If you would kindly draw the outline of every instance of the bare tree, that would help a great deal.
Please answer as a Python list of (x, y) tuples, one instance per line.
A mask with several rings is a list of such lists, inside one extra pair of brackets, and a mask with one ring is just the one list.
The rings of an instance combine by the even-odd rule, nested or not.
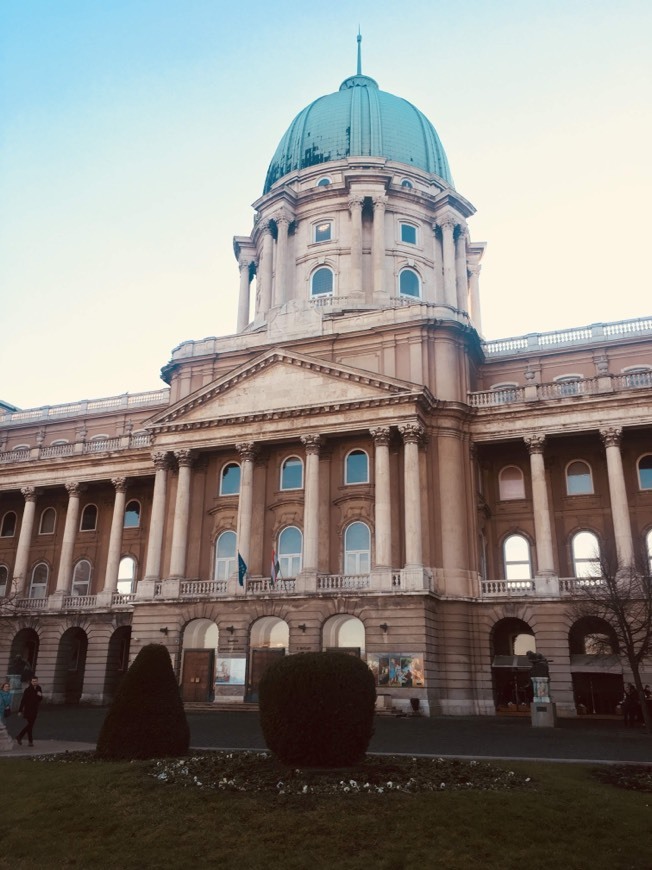
[[(593, 648), (601, 654), (617, 653), (625, 657), (629, 666), (637, 692), (647, 732), (652, 735), (652, 718), (645, 694), (641, 673), (645, 661), (652, 651), (652, 579), (648, 553), (639, 553), (631, 564), (623, 564), (614, 553), (604, 552), (595, 558), (595, 572), (590, 576), (577, 579), (575, 583), (575, 597), (572, 607), (572, 614), (575, 619), (586, 618), (602, 620), (609, 628), (611, 637), (598, 635), (592, 638)], [(614, 638), (619, 649), (611, 649)]]
[(10, 582), (8, 581), (4, 596), (0, 594), (0, 616), (11, 615), (17, 610), (18, 590), (18, 583), (16, 579), (14, 579)]

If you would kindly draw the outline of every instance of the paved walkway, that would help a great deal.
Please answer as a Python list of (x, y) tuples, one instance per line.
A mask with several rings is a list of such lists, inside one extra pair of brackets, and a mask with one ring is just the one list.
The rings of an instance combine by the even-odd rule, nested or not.
[[(559, 720), (556, 729), (533, 728), (528, 718), (492, 717), (440, 717), (436, 718), (377, 716), (370, 748), (371, 752), (433, 755), (459, 757), (603, 762), (614, 761), (652, 763), (652, 738), (641, 728), (625, 728), (619, 719), (593, 719), (586, 717)], [(43, 706), (34, 728), (35, 747), (25, 745), (0, 754), (2, 758), (94, 749), (107, 708)], [(206, 749), (265, 749), (265, 743), (260, 727), (257, 712), (222, 711), (188, 712), (192, 747)], [(8, 722), (10, 733), (17, 733), (19, 720)]]

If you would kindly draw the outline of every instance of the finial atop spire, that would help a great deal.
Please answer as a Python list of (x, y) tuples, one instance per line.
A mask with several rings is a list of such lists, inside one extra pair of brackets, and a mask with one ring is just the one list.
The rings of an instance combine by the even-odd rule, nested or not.
[(362, 75), (361, 52), (361, 44), (362, 38), (360, 30), (360, 26), (359, 26), (357, 38), (357, 75)]

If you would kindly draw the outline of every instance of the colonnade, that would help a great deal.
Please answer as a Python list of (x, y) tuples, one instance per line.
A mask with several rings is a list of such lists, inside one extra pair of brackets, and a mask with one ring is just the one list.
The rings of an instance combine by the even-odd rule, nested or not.
[[(537, 575), (552, 575), (556, 573), (553, 545), (552, 525), (544, 458), (546, 435), (534, 434), (524, 438), (530, 457), (530, 464), (537, 563)], [(633, 541), (620, 444), (622, 437), (622, 427), (610, 427), (600, 430), (600, 435), (605, 448), (613, 527), (618, 558), (622, 565), (632, 564), (634, 553)]]
[[(289, 230), (291, 224), (298, 225), (294, 215), (283, 210), (257, 224), (257, 256), (253, 258), (251, 252), (240, 251), (238, 258), (240, 277), (237, 332), (242, 332), (249, 322), (250, 288), (254, 265), (258, 283), (258, 298), (256, 304), (256, 314), (265, 314), (270, 308), (282, 305), (291, 298), (290, 289), (294, 284), (289, 257)], [(447, 215), (431, 225), (434, 284), (434, 301), (465, 312), (471, 308), (479, 324), (478, 266), (469, 265), (467, 254), (468, 231), (461, 218), (454, 215)], [(380, 305), (393, 293), (386, 285), (387, 267), (386, 214), (390, 198), (384, 195), (369, 196), (373, 211), (371, 251), (372, 297), (374, 303)], [(353, 192), (347, 201), (350, 218), (350, 260), (346, 296), (364, 302), (362, 215), (365, 197)], [(429, 256), (427, 246), (423, 252)]]

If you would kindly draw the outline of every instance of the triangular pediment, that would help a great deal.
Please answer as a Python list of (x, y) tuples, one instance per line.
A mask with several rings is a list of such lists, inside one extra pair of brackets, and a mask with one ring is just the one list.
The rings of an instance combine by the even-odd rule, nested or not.
[(148, 424), (153, 427), (176, 425), (200, 425), (209, 421), (278, 412), (291, 412), (312, 407), (320, 407), (386, 399), (391, 396), (410, 395), (423, 390), (417, 385), (351, 367), (325, 361), (281, 349), (275, 349), (264, 353), (183, 399), (151, 419)]

